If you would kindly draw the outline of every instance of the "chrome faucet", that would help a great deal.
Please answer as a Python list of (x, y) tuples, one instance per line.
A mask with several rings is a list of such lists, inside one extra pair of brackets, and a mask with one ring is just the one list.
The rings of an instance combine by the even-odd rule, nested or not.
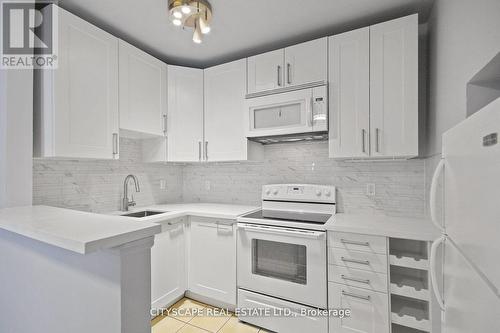
[(136, 204), (137, 203), (133, 200), (133, 196), (132, 195), (132, 200), (129, 201), (128, 196), (128, 183), (129, 179), (133, 179), (135, 187), (135, 192), (140, 192), (139, 182), (136, 176), (131, 174), (127, 176), (126, 177), (124, 181), (124, 196), (122, 202), (122, 211), (128, 211), (129, 206), (135, 206)]

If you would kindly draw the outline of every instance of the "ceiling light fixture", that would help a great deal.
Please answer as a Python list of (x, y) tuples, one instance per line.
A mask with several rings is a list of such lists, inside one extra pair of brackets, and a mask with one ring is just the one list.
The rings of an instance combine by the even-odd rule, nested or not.
[(212, 9), (210, 3), (206, 0), (168, 0), (168, 7), (171, 20), (174, 25), (184, 28), (194, 28), (193, 41), (198, 44), (202, 42), (202, 35), (207, 34), (211, 31)]

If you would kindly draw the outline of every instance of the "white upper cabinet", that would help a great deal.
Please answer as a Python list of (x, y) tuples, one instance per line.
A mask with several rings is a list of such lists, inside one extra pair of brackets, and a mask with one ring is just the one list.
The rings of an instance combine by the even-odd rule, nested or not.
[(284, 70), (285, 78), (285, 86), (290, 87), (296, 86), (325, 84), (327, 81), (327, 38), (325, 37), (285, 48), (284, 52), (285, 56)]
[(204, 96), (205, 102), (204, 117), (205, 133), (204, 154), (203, 159), (207, 161), (225, 161), (254, 159), (261, 155), (262, 147), (260, 144), (253, 142), (247, 140), (245, 133), (245, 104), (244, 106), (246, 87), (246, 59), (241, 59), (236, 61), (205, 69), (204, 74), (204, 87), (205, 91)]
[(408, 158), (418, 156), (418, 15), (412, 15), (350, 32), (330, 37), (329, 70), (330, 131), (329, 136), (330, 158)]
[(418, 155), (418, 18), (416, 14), (376, 25), (370, 27), (370, 105), (371, 119), (370, 123), (371, 141), (371, 152), (374, 157), (409, 157)]
[[(34, 152), (37, 157), (93, 158), (106, 159), (118, 158), (119, 140), (118, 77), (118, 39), (93, 25), (56, 6), (54, 15), (58, 15), (59, 63), (57, 70), (45, 70), (36, 72), (35, 101), (35, 139)], [(52, 10), (53, 5), (43, 10)]]
[(168, 161), (188, 162), (201, 161), (204, 153), (203, 141), (203, 70), (199, 69), (175, 66), (169, 66), (167, 75), (168, 81), (168, 104), (167, 127), (167, 151)]
[(327, 83), (327, 38), (322, 38), (289, 47), (253, 56), (247, 59), (247, 92), (252, 98), (252, 94), (259, 95), (273, 92), (274, 90), (279, 91), (283, 91), (315, 86)]
[(283, 50), (281, 49), (250, 57), (247, 60), (248, 71), (247, 75), (248, 89), (248, 94), (277, 89), (284, 87), (284, 71), (283, 64), (284, 58)]
[(369, 69), (369, 54), (370, 32), (368, 27), (330, 37), (329, 44), (329, 93), (330, 97), (329, 138), (330, 157), (340, 158), (353, 157), (369, 157), (369, 118), (370, 114), (369, 101)]
[(166, 130), (165, 125), (165, 120), (167, 109), (167, 65), (159, 60), (139, 49), (121, 40), (119, 46), (119, 89), (120, 111), (120, 129), (125, 130), (124, 135), (129, 131), (138, 132), (144, 135), (164, 135)]

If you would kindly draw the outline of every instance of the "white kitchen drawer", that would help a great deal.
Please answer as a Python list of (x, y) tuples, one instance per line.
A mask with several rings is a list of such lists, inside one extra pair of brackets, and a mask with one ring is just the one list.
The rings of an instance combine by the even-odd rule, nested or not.
[(387, 252), (387, 241), (386, 237), (381, 236), (377, 236), (358, 234), (354, 233), (332, 232), (328, 231), (328, 246), (350, 250), (362, 251), (371, 253), (386, 254)]
[(330, 317), (329, 332), (334, 333), (387, 333), (390, 331), (389, 326), (389, 316), (388, 295), (383, 293), (348, 286), (330, 282), (328, 286), (329, 290), (329, 308), (346, 308), (351, 310), (351, 316), (342, 318)]
[(351, 250), (347, 250), (338, 248), (328, 248), (328, 262), (333, 265), (345, 266), (346, 267), (387, 274), (387, 255), (369, 253), (365, 252)]
[[(299, 313), (306, 309), (315, 310), (313, 308), (271, 297), (241, 289), (238, 289), (238, 308), (250, 311), (266, 311), (266, 315), (258, 315), (250, 316), (251, 313), (237, 313), (239, 320), (276, 332), (285, 333), (302, 333), (306, 332), (323, 333), (328, 333), (328, 316), (303, 316)], [(279, 314), (280, 311), (289, 311), (298, 315), (296, 317), (292, 316), (284, 316)]]
[(329, 281), (340, 283), (355, 287), (387, 293), (388, 291), (388, 275), (381, 273), (368, 271), (345, 267), (346, 266), (329, 265), (328, 276)]

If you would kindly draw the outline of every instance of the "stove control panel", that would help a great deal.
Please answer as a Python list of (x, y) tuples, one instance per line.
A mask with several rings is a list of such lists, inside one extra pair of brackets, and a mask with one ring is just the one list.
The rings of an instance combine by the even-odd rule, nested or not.
[(309, 202), (316, 202), (335, 203), (335, 187), (326, 185), (300, 184), (273, 184), (271, 185), (264, 185), (262, 189), (262, 199), (272, 201), (292, 201), (308, 203)]

